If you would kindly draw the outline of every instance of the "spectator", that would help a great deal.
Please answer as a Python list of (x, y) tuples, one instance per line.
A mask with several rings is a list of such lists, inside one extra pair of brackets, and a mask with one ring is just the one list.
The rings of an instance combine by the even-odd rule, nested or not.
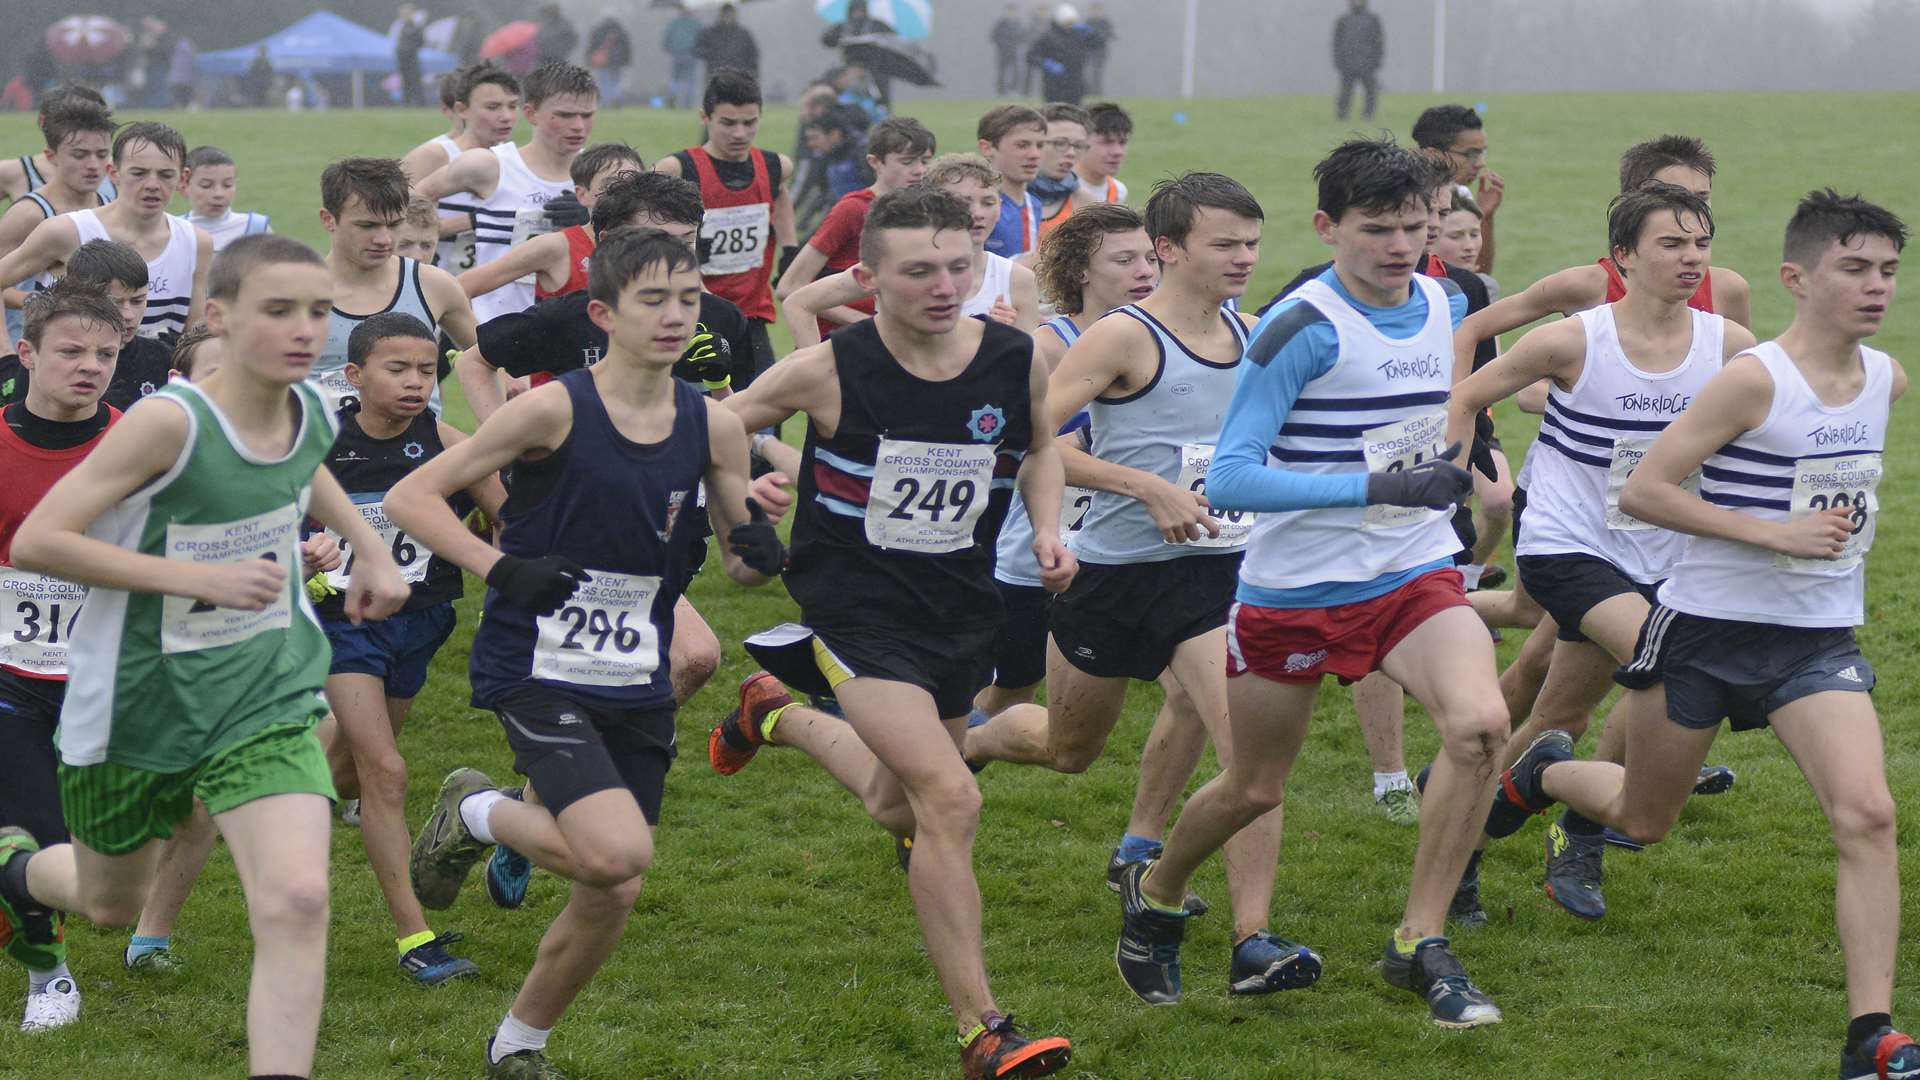
[(696, 55), (705, 63), (709, 76), (721, 70), (741, 71), (758, 79), (760, 59), (758, 46), (752, 34), (739, 23), (738, 12), (732, 3), (721, 5), (715, 24), (702, 31), (696, 45)]
[(454, 16), (455, 22), (450, 38), (449, 51), (459, 57), (463, 66), (478, 62), (478, 54), (486, 35), (486, 24), (476, 8), (465, 13)]
[(191, 40), (182, 35), (176, 39), (169, 61), (166, 83), (173, 108), (186, 109), (193, 103), (194, 97), (197, 48)]
[(540, 66), (569, 61), (578, 43), (577, 32), (558, 4), (548, 4), (542, 7), (536, 42)]
[(600, 103), (609, 106), (620, 104), (623, 70), (631, 61), (631, 41), (627, 33), (616, 18), (609, 16), (596, 25), (589, 33), (587, 47), (587, 59), (600, 90)]
[(1336, 104), (1336, 117), (1343, 121), (1349, 117), (1354, 84), (1359, 83), (1364, 91), (1363, 118), (1370, 121), (1374, 118), (1377, 102), (1377, 72), (1384, 60), (1384, 32), (1379, 16), (1367, 8), (1367, 0), (1350, 0), (1350, 10), (1337, 20), (1333, 38), (1333, 60), (1341, 79)]
[(413, 107), (425, 104), (420, 63), (420, 53), (424, 45), (424, 29), (425, 12), (408, 3), (400, 5), (395, 30), (395, 57), (401, 84), (403, 106)]
[(164, 21), (154, 16), (149, 15), (142, 18), (140, 30), (136, 36), (134, 62), (129, 72), (129, 82), (137, 92), (137, 99), (147, 107), (164, 108), (167, 104), (166, 72), (171, 59), (174, 36)]
[[(1052, 15), (1045, 0), (1038, 0), (1031, 9), (1024, 45), (1030, 46), (1048, 33), (1052, 24)], [(1036, 76), (1041, 66), (1029, 51), (1026, 58), (1025, 71), (1022, 93), (1029, 96), (1034, 93)]]
[(1080, 104), (1085, 94), (1085, 70), (1094, 46), (1092, 33), (1082, 21), (1074, 5), (1062, 3), (1055, 10), (1053, 23), (1042, 36), (1029, 47), (1027, 57), (1029, 66), (1041, 69), (1042, 97), (1049, 102)]
[[(870, 15), (867, 0), (850, 0), (846, 20), (830, 27), (822, 35), (822, 43), (830, 48), (841, 48), (845, 39), (878, 34), (892, 34), (896, 31), (892, 25)], [(876, 99), (883, 105), (890, 105), (890, 81), (884, 75), (876, 73), (871, 76)]]
[(808, 235), (819, 224), (833, 204), (827, 193), (829, 188), (824, 161), (814, 153), (806, 131), (809, 125), (836, 107), (837, 89), (821, 81), (811, 86), (799, 96), (800, 124), (793, 156), (795, 167), (789, 190), (795, 210), (797, 234)]
[(275, 73), (266, 47), (263, 43), (258, 49), (249, 67), (239, 80), (239, 88), (243, 102), (250, 107), (264, 107), (268, 105), (275, 79)]
[(803, 137), (823, 176), (829, 206), (847, 194), (869, 185), (873, 180), (866, 168), (862, 118), (856, 111), (837, 106), (806, 122), (803, 128)]
[(668, 24), (662, 37), (662, 47), (670, 59), (669, 106), (676, 108), (692, 108), (698, 75), (699, 56), (696, 51), (705, 25), (689, 12), (684, 3), (679, 3), (674, 17)]
[(860, 64), (848, 64), (830, 73), (825, 80), (836, 92), (835, 103), (855, 111), (854, 120), (862, 131), (888, 117), (890, 111), (870, 80), (868, 70)]
[(996, 53), (996, 94), (1003, 96), (1022, 91), (1023, 85), (1020, 52), (1027, 39), (1026, 29), (1019, 17), (1017, 3), (1008, 3), (1001, 17), (992, 25), (990, 39)]
[(1086, 92), (1095, 94), (1104, 93), (1104, 76), (1110, 43), (1116, 35), (1112, 21), (1106, 14), (1104, 3), (1094, 2), (1089, 5), (1086, 23), (1092, 43), (1085, 81)]

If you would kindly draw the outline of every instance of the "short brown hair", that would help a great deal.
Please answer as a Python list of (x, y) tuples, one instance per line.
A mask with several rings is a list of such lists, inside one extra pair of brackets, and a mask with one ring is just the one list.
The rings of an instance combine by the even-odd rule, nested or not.
[(411, 188), (398, 160), (386, 158), (352, 157), (331, 163), (323, 171), (320, 184), (323, 207), (336, 218), (344, 212), (345, 205), (351, 197), (358, 196), (373, 213), (397, 219), (404, 216)]
[(888, 154), (905, 154), (914, 155), (934, 152), (936, 148), (936, 136), (918, 120), (910, 117), (894, 116), (874, 126), (868, 135), (867, 152), (876, 159), (883, 162)]
[(325, 260), (310, 246), (286, 234), (258, 234), (237, 239), (214, 258), (208, 277), (208, 296), (213, 299), (230, 300), (237, 298), (244, 280), (266, 266), (293, 263), (325, 267)]
[(933, 161), (920, 182), (925, 186), (941, 188), (965, 179), (977, 180), (989, 189), (998, 188), (1001, 182), (1001, 174), (982, 156), (976, 153), (966, 152), (944, 154)]
[(438, 230), (438, 217), (437, 208), (434, 201), (415, 195), (409, 198), (403, 216), (403, 225), (410, 228)]
[(882, 251), (880, 236), (884, 231), (929, 228), (939, 231), (951, 229), (966, 233), (972, 228), (972, 214), (959, 199), (936, 186), (924, 181), (911, 187), (876, 198), (862, 228), (859, 244), (860, 261), (869, 267), (876, 266)]
[(199, 347), (217, 337), (205, 323), (201, 321), (186, 330), (176, 339), (171, 356), (170, 368), (185, 378), (191, 381)]
[(1080, 106), (1064, 102), (1051, 102), (1042, 106), (1041, 113), (1049, 126), (1055, 122), (1065, 122), (1077, 124), (1090, 131), (1091, 121), (1089, 111)]
[(79, 318), (89, 323), (96, 323), (111, 329), (117, 341), (124, 329), (118, 305), (108, 294), (103, 284), (62, 278), (50, 286), (30, 294), (24, 306), (24, 326), (22, 337), (37, 349), (42, 343), (47, 326), (56, 319), (67, 317)]
[(1716, 161), (1702, 140), (1689, 136), (1670, 134), (1636, 144), (1624, 152), (1620, 160), (1620, 189), (1622, 193), (1635, 191), (1661, 171), (1669, 167), (1680, 166), (1701, 172), (1711, 181), (1716, 171)]
[(1039, 111), (1024, 105), (1008, 104), (991, 109), (980, 118), (977, 127), (977, 139), (996, 145), (1008, 134), (1015, 129), (1028, 126), (1038, 126), (1044, 133), (1048, 122)]
[(1144, 220), (1138, 212), (1120, 202), (1083, 205), (1041, 238), (1033, 268), (1041, 294), (1052, 299), (1057, 310), (1069, 314), (1080, 314), (1084, 309), (1084, 279), (1090, 259), (1109, 235), (1145, 230)]

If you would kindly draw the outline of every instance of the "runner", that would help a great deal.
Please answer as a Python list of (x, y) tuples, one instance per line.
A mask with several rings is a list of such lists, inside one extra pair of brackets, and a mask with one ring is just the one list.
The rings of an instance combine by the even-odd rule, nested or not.
[(986, 684), (1001, 613), (991, 574), (994, 539), (1016, 485), (1035, 527), (1034, 551), (1049, 589), (1070, 583), (1076, 564), (1057, 534), (1062, 477), (1050, 429), (1033, 422), (1045, 413), (1046, 374), (1027, 335), (990, 321), (963, 318), (960, 309), (975, 267), (968, 209), (947, 192), (923, 185), (877, 198), (862, 230), (862, 261), (853, 272), (879, 295), (878, 314), (819, 345), (797, 351), (728, 403), (748, 429), (763, 429), (804, 411), (809, 424), (787, 588), (801, 606), (807, 685), (835, 696), (845, 720), (794, 703), (774, 676), (759, 672), (742, 683), (740, 708), (713, 730), (709, 758), (722, 774), (737, 772), (767, 742), (802, 749), (863, 800), (870, 816), (896, 837), (916, 840), (907, 876), (928, 952), (956, 1020), (965, 1075), (971, 1079), (1048, 1075), (1066, 1066), (1072, 1051), (1063, 1037), (1027, 1038), (999, 1011), (988, 987), (981, 930), (981, 899), (970, 856), (980, 811), (980, 793), (958, 749), (975, 694)]
[[(460, 274), (458, 281), (470, 297), (477, 297), (527, 274), (535, 276), (535, 301), (586, 289), (588, 261), (594, 248), (595, 231), (590, 223), (575, 225), (528, 240), (492, 262)], [(576, 200), (590, 212), (607, 185), (620, 176), (646, 170), (645, 163), (633, 148), (623, 143), (601, 143), (584, 149), (569, 166)]]
[[(511, 143), (520, 107), (521, 87), (518, 78), (487, 61), (460, 69), (442, 78), (443, 109), (452, 117), (450, 131), (419, 145), (402, 158), (402, 167), (411, 183), (417, 184), (467, 151)], [(476, 265), (478, 255), (471, 220), (477, 207), (468, 199), (455, 198), (438, 203), (440, 228), (450, 231), (440, 240), (435, 264), (457, 274)]]
[(1089, 124), (1088, 131), (1089, 150), (1079, 156), (1076, 167), (1081, 183), (1080, 201), (1089, 204), (1104, 202), (1127, 202), (1127, 184), (1117, 179), (1117, 174), (1124, 166), (1133, 132), (1133, 121), (1124, 108), (1114, 102), (1098, 102), (1088, 107)]
[(1458, 190), (1474, 198), (1482, 212), (1482, 243), (1478, 262), (1468, 268), (1481, 273), (1492, 273), (1495, 254), (1495, 215), (1504, 198), (1504, 181), (1501, 175), (1486, 168), (1488, 138), (1478, 109), (1461, 105), (1439, 105), (1423, 110), (1409, 134), (1419, 148), (1444, 152), (1454, 165), (1454, 181)]
[(655, 170), (697, 183), (707, 213), (700, 230), (702, 269), (708, 290), (733, 303), (753, 322), (753, 364), (741, 366), (746, 378), (736, 380), (736, 389), (743, 389), (776, 360), (767, 330), (777, 317), (771, 282), (777, 250), (789, 259), (798, 253), (786, 249), (798, 243), (789, 184), (794, 164), (788, 156), (754, 146), (762, 117), (763, 104), (759, 82), (744, 72), (722, 69), (708, 79), (699, 118), (707, 133), (704, 143), (657, 160)]
[[(128, 246), (107, 240), (94, 240), (82, 245), (68, 260), (65, 278), (104, 289), (121, 311), (122, 344), (101, 401), (121, 411), (167, 384), (171, 366), (171, 350), (157, 341), (135, 335), (147, 306), (147, 265), (137, 252)], [(18, 357), (0, 357), (0, 404), (10, 404), (27, 398), (31, 373)]]
[[(1561, 800), (1584, 829), (1609, 825), (1646, 844), (1662, 840), (1678, 818), (1723, 718), (1738, 731), (1769, 727), (1794, 757), (1828, 819), (1837, 851), (1835, 911), (1846, 974), (1849, 1016), (1839, 1074), (1845, 1080), (1920, 1076), (1920, 1046), (1890, 1025), (1895, 955), (1899, 943), (1900, 865), (1880, 724), (1870, 696), (1876, 674), (1856, 644), (1854, 628), (1864, 623), (1865, 562), (1883, 507), (1877, 494), (1890, 406), (1908, 387), (1900, 364), (1862, 342), (1881, 330), (1908, 228), (1888, 210), (1826, 189), (1804, 197), (1787, 226), (1781, 279), (1795, 302), (1795, 317), (1784, 333), (1730, 361), (1656, 440), (1620, 492), (1621, 512), (1691, 537), (1643, 626), (1633, 659), (1615, 677), (1628, 691), (1615, 722), (1628, 724), (1628, 765), (1570, 761), (1570, 735), (1549, 730), (1502, 776), (1490, 825), (1511, 825)], [(1687, 478), (1701, 473), (1697, 495)]]
[(1076, 105), (1057, 102), (1044, 105), (1041, 111), (1047, 123), (1046, 154), (1029, 189), (1041, 203), (1040, 231), (1042, 236), (1071, 215), (1076, 207), (1085, 203), (1081, 196), (1082, 182), (1076, 171), (1078, 159), (1090, 152), (1089, 134), (1090, 120), (1088, 111)]
[[(47, 142), (48, 169), (44, 183), (16, 198), (0, 219), (0, 257), (14, 251), (41, 222), (68, 211), (104, 206), (111, 198), (100, 190), (106, 180), (115, 125), (108, 109), (80, 99), (71, 99), (50, 110), (43, 110), (40, 126)], [(10, 286), (1, 291), (8, 311), (8, 346), (21, 335), (19, 310), (29, 290), (50, 285), (53, 275), (43, 274), (17, 288)]]
[(40, 849), (22, 829), (0, 829), (0, 913), (31, 940), (43, 940), (54, 911), (74, 912), (101, 926), (131, 925), (147, 895), (158, 841), (203, 800), (239, 866), (257, 951), (248, 1011), (249, 1067), (253, 1077), (305, 1077), (311, 1067), (324, 987), (330, 779), (311, 728), (321, 715), (327, 646), (295, 574), (300, 518), (308, 513), (363, 548), (345, 605), (358, 618), (384, 618), (406, 600), (406, 587), (390, 557), (322, 465), (335, 431), (318, 393), (299, 387), (324, 329), (329, 287), (320, 256), (293, 239), (260, 235), (236, 242), (222, 257), (210, 285), (209, 324), (226, 338), (228, 362), (202, 383), (174, 383), (109, 431), (89, 456), (56, 483), (13, 536), (14, 566), (90, 587), (88, 615), (74, 629), (70, 686), (60, 714), (61, 801), (74, 842)]
[[(528, 787), (515, 799), (474, 769), (450, 774), (412, 854), (412, 882), (423, 906), (440, 911), (452, 903), (473, 862), (498, 841), (572, 883), (570, 899), (541, 942), (538, 959), (487, 1047), (487, 1076), (558, 1078), (543, 1052), (553, 1026), (616, 948), (652, 861), (664, 778), (674, 754), (674, 702), (667, 656), (695, 491), (704, 481), (711, 511), (728, 537), (728, 576), (751, 585), (779, 572), (784, 554), (770, 524), (746, 501), (748, 442), (738, 419), (669, 375), (693, 331), (701, 290), (697, 261), (683, 244), (655, 230), (609, 233), (591, 265), (592, 316), (609, 334), (609, 357), (592, 369), (568, 374), (511, 402), (475, 435), (418, 468), (389, 492), (385, 503), (394, 524), (441, 556), (487, 579), (491, 588), (472, 652), (474, 704), (498, 713)], [(498, 550), (468, 532), (446, 500), (511, 464), (515, 491)]]
[(1248, 347), (1248, 366), (1229, 408), (1206, 486), (1214, 510), (1257, 512), (1227, 636), (1232, 754), (1223, 773), (1190, 797), (1159, 858), (1130, 866), (1122, 883), (1123, 921), (1116, 959), (1127, 985), (1147, 1001), (1178, 999), (1187, 883), (1200, 864), (1247, 823), (1279, 807), (1324, 675), (1354, 681), (1379, 668), (1411, 691), (1434, 719), (1445, 748), (1428, 786), (1407, 908), (1385, 951), (1385, 978), (1424, 997), (1437, 1025), (1467, 1028), (1499, 1021), (1501, 1012), (1469, 979), (1442, 933), (1447, 901), (1468, 857), (1494, 766), (1494, 744), (1507, 730), (1489, 639), (1471, 612), (1450, 556), (1460, 546), (1444, 512), (1472, 490), (1468, 474), (1452, 465), (1460, 445), (1441, 449), (1449, 371), (1442, 357), (1465, 300), (1450, 284), (1415, 273), (1427, 230), (1432, 187), (1429, 163), (1388, 141), (1344, 143), (1314, 169), (1320, 191), (1313, 225), (1335, 254), (1333, 268), (1263, 316)]
[(234, 212), (231, 207), (237, 191), (237, 166), (230, 155), (216, 147), (200, 146), (190, 151), (185, 160), (186, 193), (190, 206), (189, 212), (180, 216), (212, 236), (216, 253), (240, 237), (271, 232), (269, 215), (251, 212)]
[(167, 204), (181, 188), (186, 145), (178, 132), (162, 123), (138, 122), (121, 127), (113, 140), (109, 172), (126, 194), (100, 208), (76, 210), (41, 222), (14, 251), (0, 259), (0, 281), (20, 281), (59, 268), (79, 245), (95, 239), (111, 239), (135, 248), (148, 263), (150, 292), (147, 312), (138, 334), (169, 340), (201, 317), (213, 241), (206, 232), (166, 213)]
[(996, 221), (985, 247), (988, 251), (1010, 259), (1037, 246), (1042, 215), (1038, 199), (1028, 190), (1043, 160), (1048, 132), (1047, 122), (1041, 113), (1027, 106), (1010, 104), (994, 108), (982, 116), (977, 126), (978, 151), (1001, 177)]
[[(15, 158), (0, 159), (0, 197), (17, 200), (49, 183), (54, 174), (53, 154), (46, 148)], [(67, 83), (40, 94), (37, 117), (44, 136), (47, 117), (73, 103), (110, 111), (109, 103), (97, 90), (81, 84)], [(101, 193), (105, 201), (111, 201), (115, 193), (111, 178), (103, 182)]]

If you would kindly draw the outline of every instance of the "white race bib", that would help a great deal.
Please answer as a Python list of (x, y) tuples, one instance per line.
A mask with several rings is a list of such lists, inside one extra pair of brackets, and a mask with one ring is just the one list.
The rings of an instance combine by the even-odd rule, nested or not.
[[(383, 501), (355, 505), (358, 511), (369, 526), (379, 535), (381, 544), (388, 550), (406, 582), (410, 585), (425, 581), (432, 553), (417, 541), (408, 536), (385, 513)], [(339, 544), (343, 557), (341, 565), (326, 574), (327, 581), (336, 589), (345, 590), (354, 567), (355, 556), (351, 544), (343, 537), (329, 530), (327, 534)]]
[(765, 202), (724, 208), (710, 208), (705, 211), (699, 233), (707, 254), (701, 272), (709, 277), (755, 271), (763, 265), (767, 247), (771, 240), (770, 205)]
[[(290, 505), (257, 516), (224, 523), (191, 525), (171, 523), (166, 531), (164, 557), (197, 564), (267, 559), (286, 567), (291, 578), (299, 577), (299, 510)], [(161, 644), (163, 653), (181, 653), (237, 645), (266, 632), (285, 629), (291, 626), (294, 583), (282, 588), (275, 600), (262, 610), (248, 611), (222, 607), (183, 596), (167, 595), (162, 600)]]
[[(554, 231), (543, 207), (522, 207), (516, 211), (513, 228), (509, 244), (510, 248), (518, 246), (528, 240)], [(529, 272), (512, 283), (531, 287), (537, 285), (537, 273)]]
[(986, 507), (990, 494), (996, 455), (995, 446), (880, 439), (865, 517), (865, 536), (880, 549), (932, 554), (960, 551), (973, 545), (975, 525)]
[(68, 643), (87, 591), (83, 586), (12, 567), (0, 567), (0, 665), (39, 675), (64, 675), (67, 671)]
[(1851, 508), (1853, 531), (1837, 560), (1802, 559), (1784, 555), (1776, 556), (1775, 565), (1782, 568), (1826, 571), (1851, 569), (1859, 564), (1871, 547), (1879, 509), (1876, 490), (1883, 474), (1881, 453), (1871, 452), (1849, 456), (1810, 458), (1797, 460), (1790, 502), (1790, 519), (1795, 520), (1832, 508)]
[(655, 598), (661, 587), (662, 577), (620, 574), (601, 570), (588, 570), (593, 580), (583, 583), (557, 612), (536, 619), (537, 636), (531, 672), (532, 677), (585, 686), (627, 686), (650, 683), (660, 664), (659, 635), (650, 618)]
[(440, 267), (455, 275), (471, 269), (477, 264), (477, 243), (476, 234), (472, 231), (463, 231), (441, 242)]
[(309, 377), (308, 381), (325, 395), (330, 408), (337, 409), (346, 398), (357, 398), (359, 391), (347, 380), (343, 367), (328, 371), (315, 371)]
[(1090, 509), (1095, 493), (1090, 489), (1066, 485), (1063, 490), (1062, 504), (1059, 519), (1060, 542), (1065, 543), (1070, 535), (1080, 530)]
[[(1220, 526), (1220, 535), (1214, 538), (1203, 535), (1198, 539), (1189, 541), (1186, 546), (1210, 548), (1230, 548), (1244, 546), (1257, 514), (1245, 511), (1212, 512)], [(1207, 444), (1184, 444), (1181, 453), (1181, 468), (1176, 484), (1183, 489), (1204, 495), (1206, 479), (1215, 447)]]
[[(1651, 530), (1658, 527), (1626, 514), (1620, 508), (1620, 498), (1628, 479), (1654, 443), (1656, 435), (1616, 435), (1612, 450), (1606, 494), (1606, 524), (1611, 531), (1638, 531)], [(1682, 488), (1696, 495), (1699, 491), (1701, 472), (1697, 469), (1682, 481)]]
[[(1434, 409), (1396, 422), (1369, 429), (1362, 433), (1367, 472), (1391, 472), (1413, 467), (1438, 456), (1445, 448), (1446, 412), (1441, 409)], [(1363, 521), (1363, 529), (1399, 528), (1428, 521), (1446, 512), (1420, 507), (1404, 507), (1380, 504), (1366, 506)]]

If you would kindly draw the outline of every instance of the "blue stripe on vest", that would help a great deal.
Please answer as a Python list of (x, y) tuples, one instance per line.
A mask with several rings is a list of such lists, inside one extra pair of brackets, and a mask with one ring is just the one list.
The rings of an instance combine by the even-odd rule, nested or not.
[(1793, 467), (1796, 463), (1796, 458), (1777, 455), (1738, 446), (1730, 443), (1715, 452), (1719, 455), (1762, 464), (1786, 467)]
[(1611, 459), (1580, 452), (1570, 448), (1556, 440), (1551, 434), (1542, 431), (1537, 438), (1537, 442), (1552, 448), (1573, 461), (1601, 469), (1611, 469)]
[(1359, 439), (1375, 425), (1343, 425), (1296, 423), (1284, 423), (1279, 432), (1280, 436), (1340, 439)]
[(1766, 487), (1792, 488), (1793, 478), (1782, 476), (1771, 476), (1730, 470), (1710, 465), (1702, 465), (1702, 477), (1721, 483), (1738, 484)]
[(1272, 445), (1268, 451), (1279, 461), (1293, 463), (1345, 462), (1365, 462), (1364, 452), (1360, 450), (1295, 450)]
[(1707, 491), (1703, 491), (1702, 498), (1709, 503), (1726, 507), (1754, 507), (1771, 509), (1791, 513), (1791, 506), (1789, 502), (1735, 494)]
[(1665, 430), (1671, 421), (1638, 421), (1606, 417), (1587, 413), (1569, 408), (1550, 396), (1547, 402), (1548, 415), (1558, 412), (1572, 420), (1589, 425), (1627, 431), (1659, 432)]
[(1382, 410), (1427, 405), (1444, 404), (1448, 401), (1449, 391), (1441, 390), (1388, 396), (1355, 398), (1299, 398), (1292, 404), (1293, 411), (1359, 411)]
[(1572, 429), (1551, 414), (1543, 415), (1542, 428), (1553, 427), (1563, 433), (1569, 440), (1591, 446), (1605, 448), (1611, 451), (1613, 440), (1602, 436), (1593, 435)]

